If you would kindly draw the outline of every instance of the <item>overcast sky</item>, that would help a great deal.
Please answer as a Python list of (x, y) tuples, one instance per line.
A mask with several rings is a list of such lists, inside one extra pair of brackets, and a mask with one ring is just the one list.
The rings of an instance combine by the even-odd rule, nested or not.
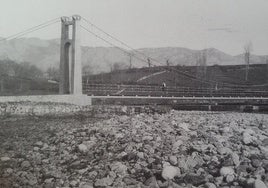
[[(259, 55), (268, 54), (268, 0), (0, 0), (1, 4), (0, 9), (0, 36), (5, 37), (49, 20), (62, 16), (70, 16), (74, 14), (79, 14), (88, 19), (104, 30), (120, 39), (135, 48), (154, 47), (184, 47), (194, 49), (200, 49), (214, 47), (227, 53), (234, 55), (242, 53), (243, 45), (252, 40), (254, 53)], [(26, 37), (37, 37), (45, 39), (60, 38), (60, 23), (47, 28), (27, 35)], [(108, 45), (83, 31), (82, 36), (84, 45), (95, 46), (106, 46)]]

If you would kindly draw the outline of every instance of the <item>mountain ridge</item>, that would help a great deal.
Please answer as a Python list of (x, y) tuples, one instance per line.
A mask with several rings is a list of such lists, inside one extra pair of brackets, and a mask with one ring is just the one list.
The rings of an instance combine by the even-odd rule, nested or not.
[[(82, 64), (89, 72), (94, 74), (102, 72), (107, 72), (113, 69), (117, 64), (117, 68), (128, 68), (130, 65), (130, 58), (133, 66), (139, 68), (148, 66), (147, 60), (147, 56), (153, 58), (152, 63), (156, 65), (166, 65), (167, 60), (171, 66), (172, 65), (190, 66), (195, 65), (200, 54), (205, 53), (208, 66), (217, 64), (218, 65), (235, 65), (244, 64), (244, 58), (242, 53), (234, 56), (230, 55), (215, 48), (211, 48), (199, 50), (195, 50), (182, 47), (168, 47), (146, 48), (141, 48), (133, 50), (126, 50), (127, 52), (123, 52), (119, 49), (115, 47), (96, 47), (82, 46)], [(24, 62), (26, 61), (36, 66), (45, 72), (50, 67), (59, 67), (60, 53), (60, 39), (53, 39), (45, 40), (37, 38), (19, 38), (13, 40), (0, 42), (0, 60), (9, 59), (18, 62)], [(251, 64), (262, 64), (267, 63), (268, 55), (256, 55), (252, 54), (251, 59)], [(140, 58), (135, 58), (133, 55), (131, 59), (130, 54), (136, 54)], [(157, 62), (153, 62), (154, 58)]]

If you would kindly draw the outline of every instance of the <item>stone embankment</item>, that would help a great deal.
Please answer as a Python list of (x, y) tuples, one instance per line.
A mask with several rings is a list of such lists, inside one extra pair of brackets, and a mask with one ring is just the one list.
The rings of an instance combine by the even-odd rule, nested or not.
[(122, 114), (128, 115), (136, 113), (154, 113), (156, 112), (161, 113), (169, 111), (171, 107), (163, 106), (133, 106), (111, 105), (91, 105), (83, 106), (71, 104), (62, 103), (44, 102), (8, 102), (4, 103), (0, 103), (0, 117), (13, 116), (72, 116), (78, 114), (82, 114), (86, 116), (95, 117), (105, 116), (113, 114), (123, 115)]
[(182, 112), (173, 110), (168, 113), (162, 114), (148, 114), (114, 115), (109, 118), (101, 120), (67, 118), (51, 119), (23, 119), (9, 118), (2, 120), (0, 132), (1, 136), (0, 160), (0, 187), (79, 187), (83, 188), (102, 187), (119, 187), (166, 188), (199, 187), (212, 188), (216, 187), (233, 188), (244, 187), (267, 188), (268, 176), (268, 116), (259, 114), (203, 112)]

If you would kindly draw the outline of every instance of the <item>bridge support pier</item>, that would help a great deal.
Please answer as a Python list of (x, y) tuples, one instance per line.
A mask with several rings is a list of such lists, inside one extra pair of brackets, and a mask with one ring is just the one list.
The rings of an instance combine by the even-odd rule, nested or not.
[(82, 95), (82, 69), (81, 60), (80, 31), (81, 27), (80, 26), (81, 17), (77, 15), (73, 16), (71, 20), (69, 17), (62, 17), (61, 20), (62, 29), (61, 30), (61, 38), (60, 61), (60, 72), (59, 93), (62, 94), (67, 94)]

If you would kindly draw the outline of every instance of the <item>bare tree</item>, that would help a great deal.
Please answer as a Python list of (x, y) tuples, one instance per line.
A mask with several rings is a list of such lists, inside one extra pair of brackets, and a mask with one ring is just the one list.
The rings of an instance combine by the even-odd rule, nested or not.
[(131, 53), (127, 54), (129, 55), (129, 69), (132, 69), (132, 58), (133, 54)]
[(267, 80), (267, 84), (268, 82), (268, 57), (266, 57), (266, 63), (267, 67), (266, 65), (267, 69), (267, 73), (266, 75), (267, 77), (266, 76)]
[(53, 67), (49, 67), (46, 72), (48, 77), (48, 79), (54, 80), (58, 81), (59, 79), (59, 73), (60, 75), (59, 70), (60, 69)]
[(169, 67), (170, 65), (169, 59), (167, 59), (166, 62), (166, 66)]
[(206, 77), (207, 67), (207, 52), (208, 51), (205, 50), (201, 51), (201, 52), (197, 54), (196, 59), (197, 77)]
[(251, 53), (253, 50), (253, 46), (251, 41), (250, 41), (244, 45), (244, 58), (246, 66), (245, 79), (245, 81), (248, 81), (249, 67), (250, 63), (250, 59)]
[(114, 62), (111, 66), (110, 64), (110, 68), (111, 72), (117, 71), (120, 70), (127, 69), (127, 65), (123, 62)]
[(148, 67), (151, 67), (152, 65), (150, 58), (147, 58)]

